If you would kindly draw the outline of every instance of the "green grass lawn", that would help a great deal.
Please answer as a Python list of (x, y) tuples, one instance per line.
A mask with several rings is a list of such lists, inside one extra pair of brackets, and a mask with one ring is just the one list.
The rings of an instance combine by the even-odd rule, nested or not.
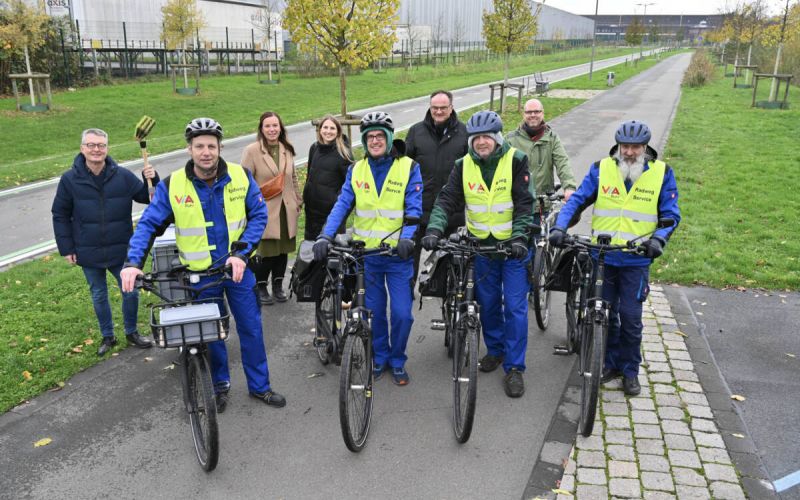
[[(169, 80), (108, 85), (57, 93), (54, 97), (54, 111), (45, 114), (15, 113), (13, 99), (0, 99), (0, 125), (6, 136), (3, 157), (0, 162), (0, 189), (58, 175), (68, 168), (78, 151), (80, 131), (90, 127), (100, 127), (110, 134), (110, 155), (120, 161), (139, 157), (138, 145), (133, 138), (135, 124), (144, 113), (151, 116), (158, 122), (147, 141), (151, 155), (183, 147), (182, 131), (188, 121), (197, 116), (213, 116), (223, 124), (227, 138), (254, 132), (260, 112), (270, 109), (279, 112), (287, 125), (339, 110), (339, 86), (337, 77), (301, 78), (287, 74), (280, 85), (260, 85), (254, 75), (205, 76), (201, 81), (201, 96), (189, 97), (172, 94)], [(427, 94), (438, 88), (457, 88), (502, 79), (502, 60), (494, 59), (483, 63), (424, 67), (408, 71), (397, 68), (378, 74), (368, 70), (348, 78), (348, 108), (357, 109)], [(563, 67), (588, 61), (590, 49), (577, 49), (568, 52), (545, 56), (522, 56), (512, 59), (511, 74), (517, 75)], [(600, 59), (635, 52), (630, 49), (601, 48), (596, 57)]]
[[(0, 325), (0, 413), (47, 390), (56, 390), (74, 374), (101, 361), (95, 354), (101, 338), (92, 307), (87, 285), (80, 269), (66, 264), (61, 257), (51, 255), (12, 268), (0, 274), (0, 313), (4, 320)], [(586, 101), (582, 99), (561, 99), (541, 97), (549, 121)], [(522, 122), (522, 114), (516, 111), (516, 98), (509, 98), (507, 112), (502, 114), (505, 134), (515, 129)], [(109, 289), (118, 337), (123, 338), (120, 308), (120, 294), (115, 284), (109, 281)], [(143, 304), (154, 301), (154, 297), (143, 295), (140, 300), (139, 331), (148, 332), (148, 310)], [(486, 106), (465, 110), (458, 116), (464, 121)], [(298, 233), (302, 239), (305, 220), (302, 212), (298, 224)], [(304, 185), (307, 170), (302, 168), (298, 170), (300, 186)], [(576, 77), (574, 85), (586, 77)], [(639, 72), (649, 66), (641, 64)], [(117, 351), (126, 343), (121, 341)], [(567, 88), (575, 88), (566, 81)], [(398, 137), (406, 136), (404, 131)]]
[[(797, 176), (800, 159), (796, 141), (800, 134), (800, 109), (796, 106), (789, 110), (766, 110), (751, 108), (752, 91), (748, 89), (732, 89), (732, 78), (719, 78), (710, 85), (700, 88), (684, 88), (683, 93), (664, 156), (676, 172), (683, 220), (670, 242), (664, 257), (656, 261), (652, 275), (656, 279), (689, 285), (702, 284), (717, 287), (735, 287), (797, 290), (800, 286), (800, 241), (796, 238), (800, 231), (800, 183)], [(790, 92), (790, 97), (800, 90), (795, 86)]]

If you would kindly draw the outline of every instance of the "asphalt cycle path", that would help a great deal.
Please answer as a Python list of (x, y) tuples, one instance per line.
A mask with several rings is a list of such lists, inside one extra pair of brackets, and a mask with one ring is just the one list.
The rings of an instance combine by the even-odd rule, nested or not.
[[(24, 186), (0, 191), (0, 213), (4, 214), (0, 224), (0, 232), (5, 235), (0, 244), (0, 268), (12, 263), (55, 250), (50, 211), (58, 180), (54, 178)], [(352, 112), (360, 116), (370, 110), (380, 109), (391, 113), (397, 129), (404, 130), (423, 118), (428, 107), (428, 95), (412, 99)], [(307, 122), (287, 126), (288, 135), (298, 154), (297, 164), (305, 163), (309, 147), (316, 140), (314, 128)], [(488, 102), (488, 82), (454, 91), (454, 102), (457, 110), (463, 110)], [(162, 178), (182, 166), (189, 158), (184, 148), (176, 151), (150, 157)], [(243, 149), (255, 140), (255, 133), (224, 141), (223, 157), (234, 162), (240, 161)], [(588, 73), (589, 62), (543, 73), (552, 83)], [(603, 68), (619, 64), (638, 55), (633, 54), (594, 62), (598, 79)], [(139, 172), (142, 166), (141, 159), (123, 163), (124, 167)], [(526, 76), (510, 80), (515, 83), (524, 83)], [(253, 121), (255, 127), (259, 111), (254, 111)], [(361, 143), (356, 136), (355, 145)], [(265, 108), (275, 107), (265, 104)], [(64, 164), (64, 170), (70, 167)], [(76, 138), (76, 155), (78, 147)], [(140, 205), (136, 210), (144, 208)]]
[[(574, 357), (552, 356), (552, 345), (561, 342), (566, 329), (562, 294), (554, 294), (551, 324), (547, 332), (539, 332), (530, 314), (525, 396), (510, 400), (502, 390), (502, 371), (479, 375), (476, 418), (470, 441), (460, 446), (453, 437), (451, 364), (444, 350), (442, 333), (430, 330), (430, 322), (440, 314), (438, 300), (423, 300), (421, 311), (414, 307), (415, 322), (408, 345), (410, 386), (395, 387), (388, 376), (377, 382), (372, 427), (366, 448), (359, 454), (350, 453), (342, 442), (338, 413), (338, 366), (321, 366), (312, 347), (313, 305), (290, 302), (262, 308), (272, 385), (289, 400), (285, 409), (274, 409), (247, 397), (237, 339), (229, 340), (233, 396), (226, 413), (220, 416), (221, 452), (219, 467), (210, 474), (203, 473), (196, 463), (189, 429), (182, 409), (179, 376), (170, 366), (176, 352), (130, 349), (70, 379), (63, 390), (45, 394), (0, 416), (0, 497), (67, 498), (323, 498), (518, 498), (522, 495), (573, 366)], [(582, 178), (590, 162), (606, 154), (619, 119), (647, 119), (653, 126), (656, 144), (663, 143), (679, 93), (679, 82), (691, 56), (678, 55), (580, 106), (551, 123), (565, 141), (578, 176)], [(47, 436), (53, 440), (48, 446), (34, 447), (34, 443)]]

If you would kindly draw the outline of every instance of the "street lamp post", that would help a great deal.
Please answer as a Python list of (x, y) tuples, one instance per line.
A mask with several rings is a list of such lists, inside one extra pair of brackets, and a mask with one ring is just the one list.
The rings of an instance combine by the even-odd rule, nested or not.
[(593, 69), (593, 65), (595, 54), (595, 41), (596, 43), (597, 21), (599, 1), (600, 0), (596, 0), (596, 4), (595, 15), (593, 21), (593, 30), (592, 47), (589, 76), (589, 81), (593, 80), (592, 79)]
[(643, 55), (643, 45), (644, 37), (645, 33), (644, 32), (646, 24), (646, 12), (647, 6), (651, 5), (655, 5), (655, 2), (646, 2), (642, 3), (635, 4), (644, 8), (643, 13), (642, 28), (643, 32), (640, 44), (640, 60)]

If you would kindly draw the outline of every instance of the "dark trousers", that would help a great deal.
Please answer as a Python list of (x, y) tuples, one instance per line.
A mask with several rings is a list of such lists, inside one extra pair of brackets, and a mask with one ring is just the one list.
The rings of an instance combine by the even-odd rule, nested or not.
[(250, 261), (249, 266), (255, 275), (258, 286), (266, 286), (271, 280), (273, 289), (282, 287), (282, 283), (287, 269), (288, 257), (287, 253), (271, 257), (253, 257)]
[(611, 307), (609, 318), (609, 331), (606, 350), (605, 367), (621, 371), (625, 377), (635, 377), (638, 373), (640, 364), (642, 359), (640, 349), (641, 345), (643, 325), (642, 320), (642, 304), (646, 299), (649, 292), (649, 267), (618, 267), (606, 265), (603, 289), (603, 298), (609, 302)]

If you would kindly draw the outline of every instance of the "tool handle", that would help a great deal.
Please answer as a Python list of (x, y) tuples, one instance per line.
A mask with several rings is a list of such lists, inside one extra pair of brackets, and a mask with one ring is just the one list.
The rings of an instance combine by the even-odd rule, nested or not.
[[(140, 142), (141, 152), (143, 159), (143, 165), (145, 169), (149, 166), (148, 155), (146, 147), (146, 143), (144, 141)], [(152, 182), (152, 179), (148, 178), (146, 179), (148, 188), (149, 196), (152, 201), (155, 189)]]

